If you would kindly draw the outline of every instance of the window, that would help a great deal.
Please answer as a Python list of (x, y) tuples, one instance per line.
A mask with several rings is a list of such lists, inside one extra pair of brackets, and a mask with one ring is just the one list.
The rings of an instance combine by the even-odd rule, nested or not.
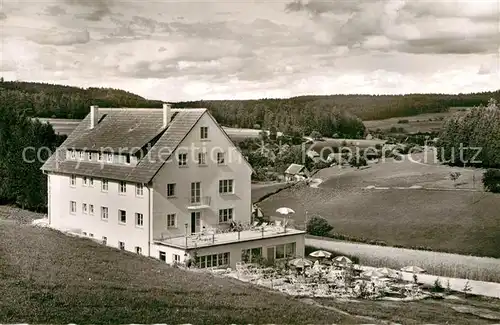
[(118, 210), (119, 222), (119, 223), (124, 224), (126, 223), (126, 211), (122, 210)]
[(107, 238), (108, 237), (104, 236), (102, 238), (102, 243), (103, 245), (107, 245)]
[(108, 190), (108, 180), (104, 179), (102, 179), (101, 184), (101, 189), (102, 191), (107, 192)]
[(296, 246), (295, 242), (284, 245), (286, 246), (285, 247), (285, 257), (294, 257), (296, 252)]
[(198, 153), (198, 164), (201, 165), (206, 165), (206, 153)]
[(79, 151), (79, 159), (82, 160), (84, 159), (84, 151)]
[(143, 214), (141, 213), (136, 213), (135, 216), (136, 222), (136, 226), (142, 227), (143, 225), (144, 217), (143, 219)]
[(180, 255), (177, 254), (173, 254), (173, 261), (176, 263), (180, 263), (181, 259)]
[(225, 164), (225, 153), (221, 152), (218, 152), (217, 155), (217, 164), (222, 165), (220, 164)]
[(126, 154), (128, 155), (125, 155), (125, 162), (126, 164), (130, 164), (131, 160), (130, 155)]
[(103, 157), (102, 153), (100, 152), (96, 155), (98, 155), (97, 158), (98, 161), (101, 162)]
[(89, 206), (89, 213), (90, 215), (94, 215), (94, 206), (95, 205), (91, 204)]
[[(294, 241), (293, 243), (289, 243), (280, 245), (275, 245), (277, 246), (273, 247), (275, 252), (275, 259), (280, 259), (294, 257), (296, 253), (296, 244)], [(267, 257), (270, 258), (270, 256)]]
[(143, 185), (142, 183), (138, 183), (137, 185), (136, 183), (136, 195), (139, 196), (143, 196)]
[(87, 232), (85, 232), (81, 233), (85, 236), (87, 236)]
[(87, 205), (88, 204), (84, 203), (82, 205), (82, 212), (85, 214), (87, 214), (88, 210), (87, 209)]
[(87, 186), (88, 182), (88, 180), (86, 176), (85, 175), (82, 179), (83, 186)]
[(191, 203), (200, 203), (201, 201), (201, 183), (199, 182), (192, 182), (191, 185)]
[(200, 138), (203, 139), (207, 139), (208, 137), (208, 127), (200, 127)]
[(276, 248), (276, 259), (280, 259), (285, 257), (285, 245), (277, 245)]
[(176, 214), (167, 214), (167, 228), (176, 228), (177, 221), (176, 218)]
[(74, 150), (70, 150), (69, 153), (70, 151), (70, 157), (71, 159), (75, 159), (76, 158), (76, 154)]
[(159, 251), (159, 258), (160, 260), (165, 262), (166, 260), (166, 253), (162, 251)]
[(122, 181), (120, 181), (119, 186), (119, 193), (126, 193), (126, 182)]
[(199, 256), (196, 259), (196, 263), (198, 267), (202, 268), (217, 267), (224, 267), (229, 265), (230, 258), (230, 254), (231, 253), (228, 252), (224, 253), (215, 254), (211, 255)]
[(135, 252), (138, 254), (142, 254), (142, 248), (137, 246), (136, 248), (135, 246)]
[(257, 247), (259, 248), (243, 249), (242, 252), (242, 261), (246, 263), (248, 263), (257, 262), (260, 258), (262, 255), (262, 247)]
[(108, 163), (112, 163), (113, 161), (113, 154), (109, 153), (105, 156), (107, 156), (107, 161)]
[(120, 241), (119, 242), (119, 249), (121, 250), (125, 250), (125, 243)]
[(101, 207), (101, 219), (106, 220), (108, 220), (108, 207)]
[(222, 194), (232, 194), (233, 192), (233, 186), (234, 180), (220, 180), (219, 183), (219, 193)]
[(70, 213), (76, 213), (76, 202), (74, 201), (70, 201)]
[(93, 157), (93, 156), (92, 152), (88, 152), (88, 160), (90, 160), (91, 161)]
[(187, 166), (187, 153), (182, 153), (178, 154), (178, 165), (181, 166)]
[(91, 233), (89, 233), (89, 237), (93, 238), (95, 236)]
[(94, 180), (91, 176), (89, 179), (89, 184), (92, 188), (94, 185)]
[(219, 212), (219, 223), (226, 223), (230, 222), (233, 218), (233, 208), (230, 208), (226, 209), (220, 209)]
[(175, 197), (176, 193), (175, 195), (176, 184), (174, 183), (170, 184), (167, 184), (167, 197)]
[(70, 178), (70, 186), (75, 186), (76, 184), (76, 177), (75, 175), (71, 175)]

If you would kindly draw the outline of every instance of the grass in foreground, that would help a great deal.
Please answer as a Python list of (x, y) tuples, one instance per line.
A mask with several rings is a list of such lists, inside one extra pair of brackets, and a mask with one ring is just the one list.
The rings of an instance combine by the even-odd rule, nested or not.
[(170, 267), (158, 261), (105, 247), (88, 240), (68, 237), (56, 231), (4, 223), (0, 224), (0, 323), (195, 323), (344, 323), (353, 324), (361, 322), (328, 309), (307, 305), (295, 299), (233, 280), (216, 278), (207, 274), (188, 272)]

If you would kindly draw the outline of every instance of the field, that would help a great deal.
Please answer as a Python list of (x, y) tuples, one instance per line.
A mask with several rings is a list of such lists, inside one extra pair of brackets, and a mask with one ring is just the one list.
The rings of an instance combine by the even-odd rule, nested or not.
[[(444, 120), (456, 113), (460, 113), (467, 108), (451, 107), (448, 112), (440, 113), (430, 113), (417, 115), (413, 116), (392, 118), (381, 120), (371, 120), (363, 121), (364, 125), (369, 131), (373, 131), (377, 129), (388, 130), (392, 127), (403, 127), (408, 133), (425, 132), (440, 131), (442, 127)], [(408, 120), (408, 123), (397, 123), (401, 120)]]
[(277, 192), (278, 191), (291, 185), (287, 183), (254, 183), (256, 184), (252, 184), (251, 191), (252, 202), (254, 203), (259, 201), (267, 196)]
[(413, 250), (391, 247), (385, 247), (341, 241), (318, 237), (307, 237), (306, 244), (319, 249), (323, 249), (335, 252), (338, 255), (344, 255), (359, 258), (359, 264), (376, 267), (385, 267), (397, 269), (410, 265), (417, 265), (425, 269), (430, 274), (439, 276), (500, 283), (500, 259), (452, 254), (439, 252)]
[[(385, 162), (370, 165), (367, 169), (342, 168), (334, 167), (322, 170), (316, 176), (324, 181), (318, 188), (312, 188), (305, 185), (297, 185), (274, 195), (259, 203), (265, 214), (273, 215), (276, 209), (283, 206), (290, 207), (296, 211), (294, 218), (296, 224), (304, 224), (307, 210), (309, 216), (317, 214), (327, 219), (334, 227), (334, 231), (341, 234), (366, 239), (382, 241), (391, 246), (398, 245), (406, 247), (425, 247), (435, 250), (469, 255), (500, 257), (500, 218), (497, 211), (500, 206), (500, 195), (482, 192), (481, 179), (482, 170), (454, 168), (434, 164), (427, 155), (414, 155), (414, 160), (428, 158), (428, 164), (412, 162), (407, 159), (400, 162), (389, 159)], [(451, 171), (460, 171), (462, 175), (455, 183), (448, 178)], [(423, 188), (409, 188), (416, 185)]]
[(234, 280), (218, 278), (208, 275), (173, 268), (152, 259), (102, 246), (89, 240), (69, 237), (52, 230), (20, 225), (0, 223), (0, 323), (92, 323), (96, 324), (115, 323), (192, 323), (196, 324), (249, 323), (325, 323), (340, 322), (355, 323), (354, 318), (323, 308), (307, 305), (297, 300)]

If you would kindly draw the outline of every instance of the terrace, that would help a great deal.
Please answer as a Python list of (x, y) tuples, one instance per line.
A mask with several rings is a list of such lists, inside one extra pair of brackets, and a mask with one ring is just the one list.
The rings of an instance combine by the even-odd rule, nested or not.
[(171, 237), (167, 237), (163, 236), (154, 240), (155, 243), (185, 249), (208, 247), (216, 245), (227, 244), (278, 237), (291, 235), (304, 234), (305, 231), (295, 229), (280, 225), (264, 225), (266, 226), (252, 227), (253, 228), (237, 231), (231, 231), (209, 230), (203, 233)]

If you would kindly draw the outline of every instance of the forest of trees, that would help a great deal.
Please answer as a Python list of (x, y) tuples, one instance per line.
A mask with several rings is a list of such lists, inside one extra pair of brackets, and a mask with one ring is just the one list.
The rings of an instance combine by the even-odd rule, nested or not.
[(487, 106), (479, 106), (472, 109), (465, 114), (454, 116), (449, 119), (445, 122), (443, 130), (439, 137), (438, 145), (438, 158), (443, 162), (453, 165), (463, 166), (466, 165), (472, 165), (476, 167), (493, 168), (500, 168), (500, 109), (496, 100), (491, 98)]
[(45, 211), (47, 204), (47, 182), (46, 177), (40, 169), (43, 163), (49, 156), (50, 152), (54, 152), (55, 148), (61, 144), (64, 138), (56, 135), (50, 124), (43, 124), (38, 121), (33, 121), (25, 115), (19, 103), (12, 102), (8, 92), (0, 92), (0, 204), (14, 204), (27, 209), (38, 211)]
[[(193, 107), (206, 107), (223, 126), (247, 128), (260, 128), (269, 129), (273, 127), (285, 133), (307, 135), (317, 130), (322, 136), (330, 137), (336, 133), (338, 137), (355, 138), (363, 137), (365, 132), (362, 120), (380, 119), (446, 111), (450, 107), (468, 107), (486, 104), (491, 97), (500, 100), (500, 91), (479, 93), (451, 95), (441, 94), (383, 95), (342, 95), (320, 96), (304, 96), (284, 99), (236, 100), (198, 101), (173, 103), (174, 108)], [(149, 100), (122, 90), (103, 88), (83, 88), (28, 82), (5, 82), (0, 82), (0, 92), (5, 93), (8, 103), (16, 102), (15, 106), (28, 116), (81, 119), (88, 113), (90, 104), (104, 107), (161, 107), (162, 102), (157, 100)]]

